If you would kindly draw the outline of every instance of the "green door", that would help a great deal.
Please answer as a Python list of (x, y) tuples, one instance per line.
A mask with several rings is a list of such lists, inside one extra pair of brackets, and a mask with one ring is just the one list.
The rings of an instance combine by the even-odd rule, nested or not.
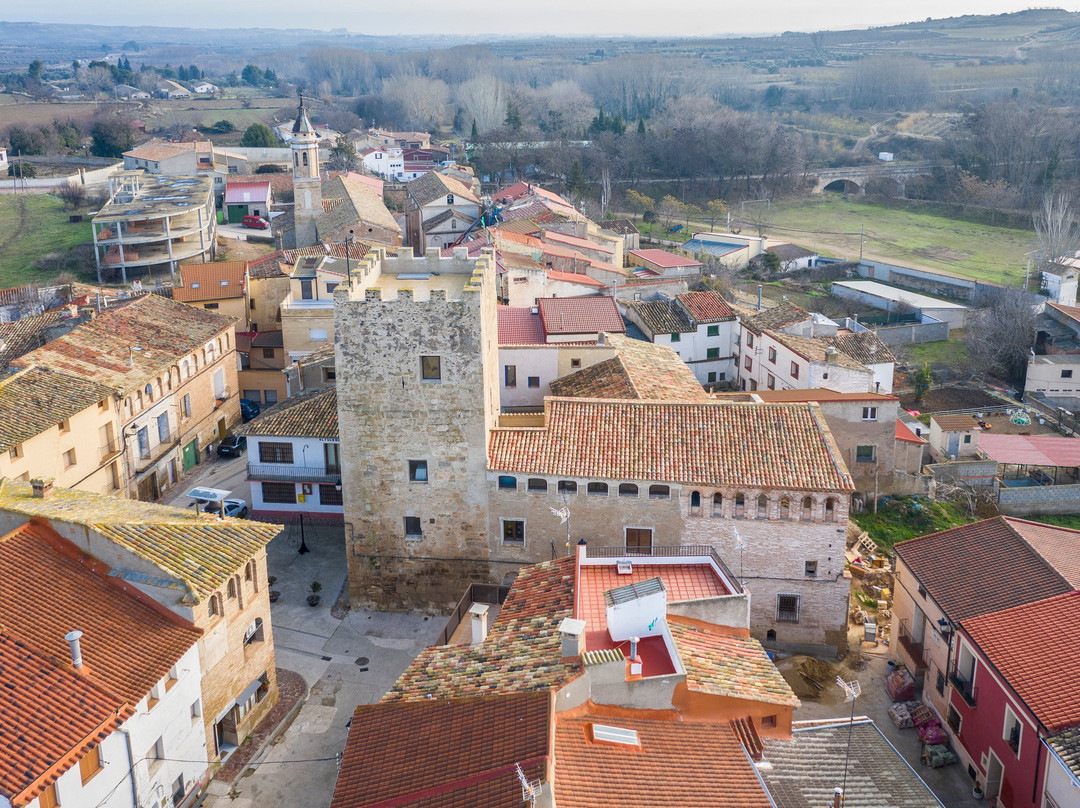
[(197, 440), (194, 440), (183, 447), (183, 466), (185, 473), (196, 465), (198, 455), (197, 446)]
[(229, 223), (234, 224), (240, 223), (243, 216), (246, 215), (247, 210), (246, 206), (240, 205), (227, 205), (228, 219)]

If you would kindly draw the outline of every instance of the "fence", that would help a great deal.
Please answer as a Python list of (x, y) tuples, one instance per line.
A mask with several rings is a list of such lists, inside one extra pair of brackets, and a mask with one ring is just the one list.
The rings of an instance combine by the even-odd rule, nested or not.
[(451, 614), (441, 634), (437, 645), (447, 645), (472, 605), (476, 603), (485, 603), (495, 605), (503, 605), (510, 591), (510, 587), (491, 584), (472, 583), (465, 594), (457, 604)]
[(887, 345), (910, 344), (919, 344), (947, 340), (949, 336), (949, 323), (933, 320), (930, 322), (916, 323), (887, 326), (874, 327), (873, 330), (880, 340)]

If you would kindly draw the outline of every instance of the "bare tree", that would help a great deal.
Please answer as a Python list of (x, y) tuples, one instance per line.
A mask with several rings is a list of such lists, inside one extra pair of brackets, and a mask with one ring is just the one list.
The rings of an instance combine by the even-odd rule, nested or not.
[(474, 77), (460, 85), (455, 92), (455, 98), (464, 111), (467, 128), (475, 120), (478, 133), (484, 134), (500, 126), (503, 122), (506, 113), (509, 96), (505, 83), (493, 75), (487, 74)]
[(445, 82), (420, 75), (398, 74), (383, 81), (383, 95), (393, 97), (402, 105), (406, 118), (406, 125), (426, 128), (443, 122), (446, 117), (446, 108), (449, 96), (449, 89)]
[(990, 372), (1018, 386), (1023, 386), (1027, 364), (1035, 334), (1037, 298), (1018, 288), (994, 288), (983, 292), (977, 302), (981, 309), (969, 314), (965, 337), (974, 372)]
[(1071, 206), (1071, 196), (1066, 192), (1050, 192), (1045, 195), (1039, 208), (1033, 215), (1039, 264), (1039, 269), (1045, 269), (1065, 259), (1075, 258), (1080, 247), (1080, 227)]

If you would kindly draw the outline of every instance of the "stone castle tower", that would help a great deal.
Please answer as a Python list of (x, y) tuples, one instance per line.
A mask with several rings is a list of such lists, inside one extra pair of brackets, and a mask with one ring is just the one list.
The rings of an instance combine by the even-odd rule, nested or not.
[(493, 253), (472, 260), (462, 248), (452, 257), (441, 257), (437, 249), (415, 258), (409, 250), (396, 259), (386, 259), (380, 250), (369, 254), (354, 273), (352, 285), (341, 284), (335, 294), (336, 363), (350, 593), (352, 599), (389, 606), (443, 605), (460, 597), (463, 582), (495, 580), (509, 570), (492, 568), (490, 556), (487, 479), (487, 440), (499, 413), (497, 366), (496, 268)]
[(315, 245), (318, 240), (316, 218), (323, 213), (318, 136), (307, 115), (301, 91), (297, 118), (292, 130), (293, 136), (291, 142), (293, 161), (294, 208), (295, 245), (297, 248)]

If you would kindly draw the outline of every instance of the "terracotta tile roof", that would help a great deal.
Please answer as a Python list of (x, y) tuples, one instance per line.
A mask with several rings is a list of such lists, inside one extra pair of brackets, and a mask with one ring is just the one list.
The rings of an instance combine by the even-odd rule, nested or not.
[[(84, 633), (81, 643), (85, 669), (84, 675), (135, 706), (198, 641), (202, 632), (160, 606), (136, 587), (109, 575), (110, 565), (87, 555), (41, 520), (30, 521), (0, 538), (0, 578), (6, 582), (0, 589), (0, 614), (21, 614), (19, 621), (8, 629), (36, 649), (59, 659), (70, 659), (70, 650), (64, 634), (76, 628)], [(48, 581), (48, 598), (40, 598), (40, 586)], [(33, 609), (24, 608), (29, 602), (37, 603)]]
[(545, 344), (546, 340), (541, 319), (538, 313), (534, 314), (531, 308), (500, 306), (497, 308), (498, 328), (498, 339), (499, 345), (520, 345)]
[(713, 290), (689, 292), (677, 296), (677, 300), (697, 323), (704, 324), (735, 320), (735, 313), (724, 299)]
[[(847, 805), (860, 808), (942, 808), (942, 804), (880, 731), (871, 721), (856, 719), (854, 724), (840, 719), (824, 724), (801, 726), (796, 723), (791, 740), (763, 738), (765, 760), (771, 766), (760, 768), (761, 776), (777, 808), (814, 808), (827, 805), (833, 796), (833, 789), (842, 781), (847, 770)], [(851, 755), (845, 756), (849, 734), (851, 739)]]
[(813, 316), (794, 304), (786, 303), (760, 312), (756, 312), (751, 316), (742, 320), (743, 327), (748, 328), (756, 333), (760, 333), (764, 330), (781, 330), (809, 319)]
[(546, 779), (552, 706), (549, 693), (521, 693), (471, 698), (361, 705), (354, 713), (330, 808), (365, 808), (369, 806), (411, 806), (429, 808), (440, 806), (481, 806), (485, 808), (522, 808), (521, 789), (514, 765), (519, 763), (530, 781)]
[(1077, 780), (1080, 780), (1080, 728), (1072, 728), (1058, 734), (1044, 739), (1048, 746)]
[(1064, 577), (1022, 539), (1009, 520), (997, 517), (898, 543), (893, 549), (947, 616), (954, 622), (1052, 597), (1073, 589)]
[(622, 399), (638, 399), (672, 401), (708, 401), (709, 397), (687, 365), (668, 347), (629, 338), (622, 335), (605, 335), (605, 343), (618, 350), (617, 356), (552, 381), (551, 386), (552, 394), (560, 397)]
[(424, 206), (442, 197), (453, 194), (456, 204), (459, 197), (463, 200), (479, 205), (479, 201), (469, 188), (459, 181), (433, 171), (430, 171), (421, 177), (406, 183), (406, 189), (409, 196), (418, 206)]
[(964, 620), (961, 625), (998, 672), (1048, 731), (1055, 732), (1080, 725), (1080, 666), (1073, 663), (1080, 658), (1080, 591), (1072, 591), (1055, 597)]
[(0, 372), (5, 371), (19, 357), (49, 342), (48, 329), (58, 325), (68, 316), (66, 310), (62, 308), (36, 316), (23, 318), (14, 322), (0, 324)]
[(559, 476), (672, 482), (690, 484), (842, 491), (852, 490), (852, 484), (838, 449), (816, 405), (790, 405), (719, 403), (675, 403), (549, 398), (545, 400), (546, 427), (538, 428), (497, 428), (492, 431), (489, 444), (489, 466), (492, 470)]
[(674, 298), (659, 298), (651, 301), (626, 302), (626, 306), (637, 312), (653, 334), (686, 333), (695, 333), (697, 328)]
[(787, 243), (767, 247), (766, 251), (776, 255), (782, 261), (789, 261), (796, 260), (800, 258), (811, 257), (817, 255), (816, 253), (793, 244)]
[(236, 428), (235, 434), (253, 436), (288, 437), (306, 437), (324, 439), (338, 439), (339, 435), (336, 387), (299, 394), (289, 398), (265, 411), (257, 418)]
[(542, 226), (533, 220), (528, 218), (523, 218), (500, 223), (498, 226), (499, 231), (516, 233), (523, 235), (536, 236), (542, 231)]
[(681, 661), (686, 671), (686, 685), (692, 690), (725, 697), (797, 707), (801, 704), (790, 686), (765, 652), (760, 643), (745, 632), (669, 616), (668, 624)]
[(1003, 517), (1007, 524), (1031, 547), (1075, 588), (1080, 590), (1080, 531), (1011, 517)]
[[(235, 320), (149, 293), (101, 315), (26, 355), (18, 361), (19, 366), (40, 365), (65, 374), (90, 379), (123, 393), (140, 386), (221, 333), (234, 327)], [(131, 346), (137, 346), (142, 349), (134, 352)]]
[(384, 697), (383, 701), (413, 701), (501, 693), (556, 690), (579, 675), (582, 669), (579, 662), (561, 662), (561, 638), (557, 629), (563, 618), (573, 616), (575, 557), (562, 558), (522, 568), (483, 643), (476, 646), (435, 646), (422, 651)]
[(347, 251), (349, 259), (358, 260), (364, 258), (373, 248), (383, 249), (388, 257), (397, 257), (399, 248), (375, 242), (355, 239), (351, 243), (341, 242), (325, 243), (309, 247), (278, 251), (249, 262), (249, 276), (258, 279), (287, 276), (297, 261), (303, 258), (327, 256), (344, 259)]
[(629, 255), (643, 260), (663, 268), (698, 267), (702, 266), (701, 262), (694, 259), (679, 255), (660, 249), (629, 250)]
[(583, 274), (579, 273), (566, 272), (548, 268), (546, 272), (548, 280), (565, 282), (600, 288), (606, 288), (606, 284), (600, 281)]
[[(827, 351), (831, 346), (822, 338), (811, 338), (787, 334), (780, 331), (764, 331), (768, 336), (808, 361), (820, 364), (827, 364), (830, 360)], [(857, 361), (838, 349), (832, 356), (832, 364), (854, 370), (865, 370), (869, 372), (864, 363)]]
[(62, 658), (33, 650), (18, 638), (0, 628), (0, 662), (6, 693), (0, 704), (0, 794), (18, 808), (27, 805), (65, 772), (75, 766), (83, 754), (106, 737), (135, 712), (118, 695), (108, 692), (86, 678), (76, 674), (70, 666), (55, 661)]
[(950, 414), (948, 415), (931, 415), (931, 420), (936, 421), (940, 429), (945, 432), (956, 431), (981, 431), (976, 417), (972, 415), (960, 414)]
[[(769, 808), (773, 805), (738, 739), (728, 724), (682, 722), (674, 711), (616, 709), (591, 705), (587, 712), (571, 711), (556, 714), (554, 735), (555, 779), (555, 801), (559, 808), (593, 808), (616, 805), (676, 808)], [(592, 741), (593, 723), (633, 730), (638, 735), (640, 747)]]
[(498, 201), (509, 200), (516, 200), (524, 196), (533, 195), (556, 203), (563, 206), (573, 206), (570, 202), (559, 195), (537, 185), (521, 181), (497, 192), (493, 195)]
[(173, 299), (182, 302), (193, 302), (239, 298), (244, 296), (245, 279), (247, 272), (247, 263), (243, 261), (209, 263), (180, 265), (180, 284), (173, 287)]
[(875, 393), (848, 393), (822, 388), (811, 389), (767, 390), (754, 390), (754, 395), (767, 402), (856, 402), (860, 401), (881, 402), (898, 402), (897, 396)]
[(547, 334), (577, 334), (605, 332), (611, 334), (625, 333), (626, 328), (613, 298), (605, 296), (562, 298), (541, 298), (538, 304), (540, 316)]
[(155, 162), (160, 162), (187, 153), (193, 153), (195, 149), (195, 143), (190, 142), (184, 143), (173, 143), (157, 140), (153, 140), (147, 143), (123, 153), (123, 156)]
[(831, 345), (855, 360), (865, 365), (892, 362), (897, 359), (874, 332), (860, 332), (823, 338), (826, 344)]
[(98, 533), (158, 568), (178, 582), (178, 600), (187, 603), (199, 602), (222, 585), (282, 530), (280, 525), (227, 518), (219, 519), (185, 509), (67, 489), (56, 488), (48, 499), (33, 497), (30, 484), (0, 479), (0, 510), (43, 519), (81, 525)]
[(545, 230), (542, 238), (546, 241), (553, 242), (582, 249), (605, 253), (609, 255), (614, 255), (614, 249), (606, 245), (590, 241), (589, 239), (565, 234), (552, 230)]
[(906, 424), (897, 418), (895, 430), (895, 439), (902, 442), (918, 444), (928, 444), (928, 440), (915, 434)]
[(59, 373), (45, 368), (31, 367), (0, 380), (0, 451), (4, 451), (56, 426), (61, 422), (110, 397), (113, 391), (92, 381)]
[(394, 217), (389, 211), (380, 196), (370, 185), (343, 176), (339, 176), (323, 183), (322, 190), (323, 199), (339, 199), (343, 201), (331, 210), (323, 213), (316, 220), (318, 232), (329, 234), (335, 233), (362, 220), (365, 225), (375, 225), (395, 233), (400, 233), (401, 229)]
[(501, 224), (499, 227), (492, 230), (492, 234), (495, 239), (497, 244), (501, 241), (506, 241), (534, 248), (539, 251), (543, 250), (545, 246), (543, 242), (532, 236), (519, 233), (504, 229)]

